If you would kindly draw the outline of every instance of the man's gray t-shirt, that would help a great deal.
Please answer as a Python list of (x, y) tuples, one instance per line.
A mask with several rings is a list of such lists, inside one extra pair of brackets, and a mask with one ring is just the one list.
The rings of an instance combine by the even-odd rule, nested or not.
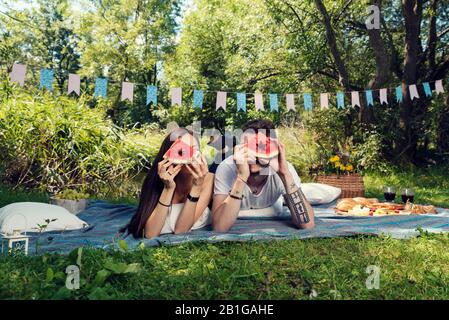
[[(277, 200), (284, 194), (286, 193), (281, 178), (276, 174), (274, 174), (269, 176), (265, 184), (259, 194), (253, 194), (248, 186), (245, 186), (243, 192), (243, 199), (241, 205), (241, 210), (256, 209), (260, 209), (267, 208), (274, 205)], [(230, 156), (223, 161), (218, 167), (215, 176), (214, 191), (214, 195), (228, 195), (232, 188), (237, 177), (237, 168), (232, 156)], [(301, 181), (296, 171), (292, 165), (288, 162), (288, 167), (297, 186), (300, 187)]]

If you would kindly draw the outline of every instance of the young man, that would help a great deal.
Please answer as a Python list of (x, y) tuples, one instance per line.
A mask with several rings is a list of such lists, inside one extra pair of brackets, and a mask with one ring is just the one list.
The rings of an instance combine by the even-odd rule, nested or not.
[[(233, 156), (229, 157), (218, 166), (215, 177), (212, 223), (214, 230), (218, 232), (227, 232), (236, 221), (240, 210), (259, 209), (270, 207), (282, 196), (290, 211), (293, 223), (297, 228), (306, 229), (314, 227), (314, 211), (302, 192), (300, 186), (300, 180), (293, 166), (286, 161), (285, 149), (283, 144), (277, 140), (273, 124), (266, 120), (254, 120), (249, 122), (242, 128), (243, 132), (240, 143), (235, 148)], [(261, 157), (260, 149), (265, 150), (268, 157)], [(270, 159), (270, 154), (276, 155)]]

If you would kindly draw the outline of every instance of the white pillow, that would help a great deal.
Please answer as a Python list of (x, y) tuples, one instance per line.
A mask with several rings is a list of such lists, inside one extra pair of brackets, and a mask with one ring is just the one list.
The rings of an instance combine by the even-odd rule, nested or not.
[(330, 203), (339, 198), (341, 194), (341, 189), (339, 188), (324, 184), (316, 183), (302, 183), (301, 188), (306, 198), (310, 204), (314, 205), (325, 204)]
[(47, 224), (44, 220), (51, 219), (58, 219), (49, 223), (43, 232), (52, 231), (75, 230), (89, 226), (87, 223), (79, 219), (76, 215), (72, 214), (64, 208), (56, 205), (52, 205), (44, 203), (22, 202), (16, 203), (10, 204), (0, 209), (0, 232), (5, 233), (10, 233), (14, 230), (19, 230), (22, 232), (38, 232), (37, 226), (38, 224), (43, 225)]

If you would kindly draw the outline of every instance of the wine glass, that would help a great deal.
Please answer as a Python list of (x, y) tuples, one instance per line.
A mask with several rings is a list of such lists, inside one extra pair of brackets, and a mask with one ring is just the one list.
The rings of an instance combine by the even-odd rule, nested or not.
[(393, 186), (385, 186), (383, 189), (384, 193), (384, 197), (386, 202), (394, 202), (396, 197), (396, 188)]
[(401, 193), (402, 195), (402, 202), (406, 204), (408, 202), (413, 203), (414, 201), (414, 196), (415, 194), (413, 189), (411, 188), (404, 188)]

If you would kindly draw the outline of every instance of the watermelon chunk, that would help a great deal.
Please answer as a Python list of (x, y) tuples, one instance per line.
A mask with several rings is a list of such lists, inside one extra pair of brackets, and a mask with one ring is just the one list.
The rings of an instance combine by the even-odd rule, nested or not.
[(170, 159), (174, 164), (186, 164), (191, 163), (195, 155), (195, 153), (194, 146), (192, 145), (187, 144), (183, 141), (179, 139), (175, 141), (168, 151), (166, 153), (164, 157), (166, 157)]
[(278, 144), (276, 139), (272, 139), (263, 134), (259, 133), (255, 135), (255, 138), (248, 140), (248, 149), (254, 153), (255, 157), (266, 159), (270, 159), (278, 156), (279, 152)]

